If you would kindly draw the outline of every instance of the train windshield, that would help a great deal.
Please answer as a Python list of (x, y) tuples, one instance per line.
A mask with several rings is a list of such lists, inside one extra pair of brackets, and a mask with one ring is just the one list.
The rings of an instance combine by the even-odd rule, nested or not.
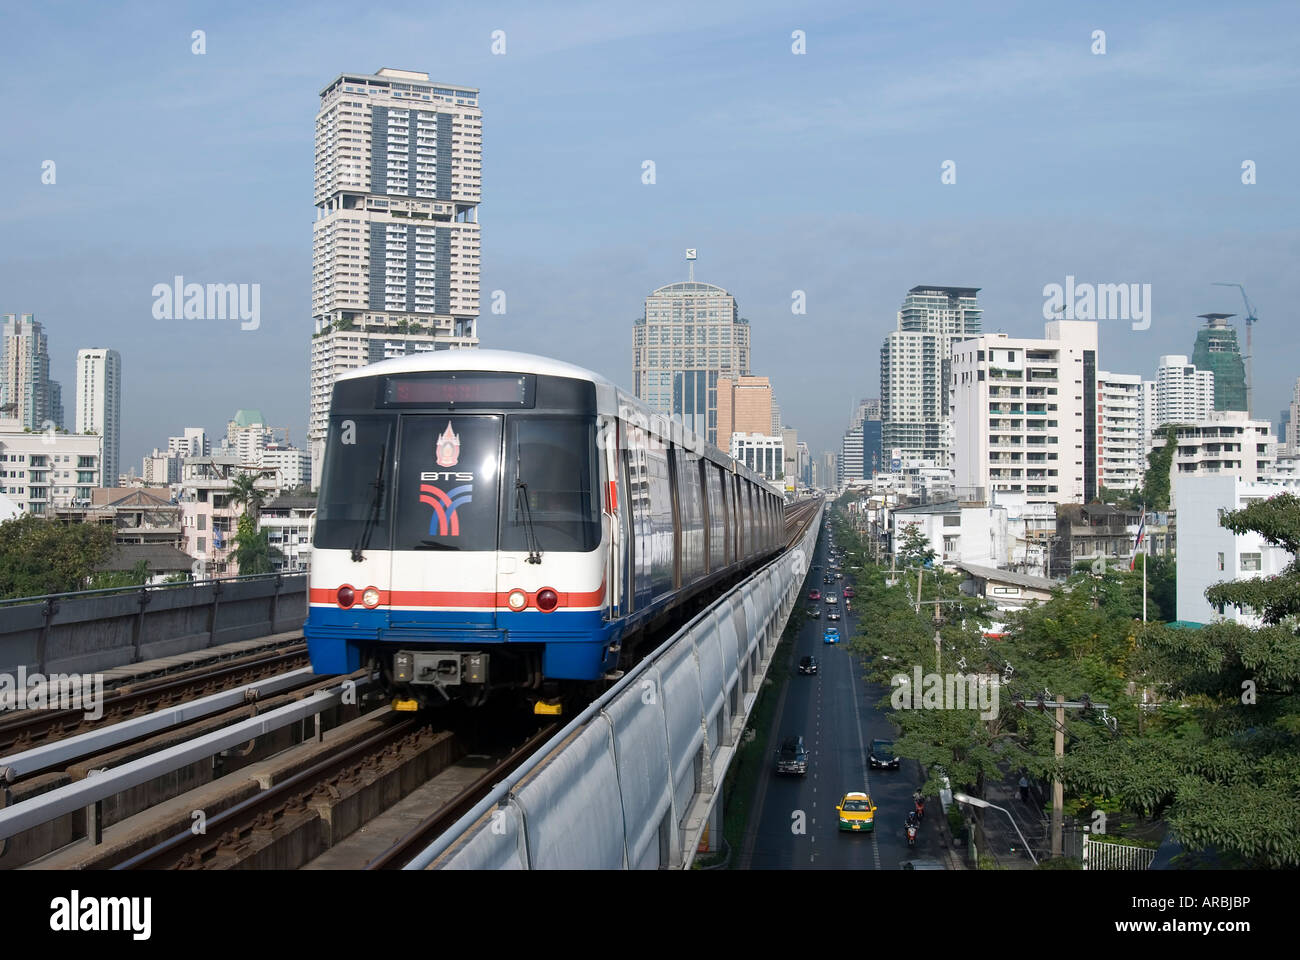
[(322, 481), (317, 508), (314, 545), (327, 549), (389, 550), (389, 539), (392, 465), (394, 456), (396, 418), (390, 415), (331, 417)]
[(397, 468), (397, 503), (392, 546), (396, 550), (492, 551), (497, 547), (497, 498), (502, 416), (436, 414), (432, 415), (402, 415), (400, 429), (400, 458)]
[(526, 416), (508, 416), (506, 430), (506, 455), (503, 464), (504, 483), (501, 501), (501, 525), (500, 546), (501, 550), (585, 552), (595, 549), (601, 540), (600, 506), (593, 475), (596, 460), (595, 427), (593, 418)]

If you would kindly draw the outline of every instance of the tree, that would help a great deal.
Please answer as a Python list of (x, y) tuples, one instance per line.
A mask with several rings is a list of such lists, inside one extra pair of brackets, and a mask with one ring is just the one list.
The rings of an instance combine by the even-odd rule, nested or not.
[(897, 555), (906, 567), (915, 564), (924, 565), (932, 562), (937, 556), (936, 552), (930, 548), (928, 539), (920, 530), (919, 524), (914, 522), (904, 524)]
[(1296, 616), (1300, 609), (1300, 500), (1286, 493), (1227, 514), (1220, 523), (1237, 534), (1252, 531), (1292, 554), (1292, 560), (1278, 576), (1219, 584), (1205, 591), (1209, 602), (1255, 612), (1264, 622), (1256, 630), (1228, 620), (1198, 629), (1177, 629), (1151, 624), (1139, 632), (1134, 665), (1165, 703), (1147, 722), (1144, 735), (1095, 744), (1068, 754), (1064, 768), (1068, 783), (1102, 792), (1165, 817), (1180, 841), (1191, 849), (1215, 848), (1224, 859), (1247, 867), (1278, 868), (1300, 866), (1300, 714), (1300, 644)]
[(239, 576), (270, 573), (275, 571), (275, 562), (283, 559), (282, 551), (269, 546), (268, 530), (257, 531), (250, 515), (246, 513), (238, 519), (235, 541), (235, 548), (231, 556), (238, 566)]
[(132, 566), (132, 570), (102, 570), (94, 572), (89, 578), (88, 589), (99, 589), (122, 588), (147, 584), (151, 576), (148, 560), (142, 559)]
[(63, 524), (29, 514), (0, 523), (0, 596), (7, 599), (82, 590), (95, 568), (107, 561), (113, 546), (112, 528), (83, 523)]
[(1149, 465), (1144, 477), (1142, 486), (1130, 499), (1133, 506), (1143, 505), (1152, 510), (1168, 510), (1170, 506), (1170, 473), (1177, 446), (1177, 425), (1170, 424), (1166, 426), (1164, 445), (1153, 448), (1148, 457)]
[(265, 491), (256, 487), (257, 474), (245, 472), (234, 478), (230, 495), (230, 503), (235, 504), (243, 504), (245, 508), (244, 515), (249, 516), (255, 527), (260, 516), (260, 512), (265, 502)]

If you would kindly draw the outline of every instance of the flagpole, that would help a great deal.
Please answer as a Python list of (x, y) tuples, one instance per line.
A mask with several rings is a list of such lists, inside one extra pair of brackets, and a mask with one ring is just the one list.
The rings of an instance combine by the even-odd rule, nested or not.
[[(1144, 549), (1143, 554), (1144, 559), (1143, 566), (1143, 622), (1147, 623), (1147, 573), (1146, 569), (1147, 563), (1147, 555)], [(1142, 535), (1143, 531), (1139, 531), (1139, 546), (1142, 546)], [(1143, 526), (1144, 528), (1145, 510), (1145, 503), (1143, 506)]]

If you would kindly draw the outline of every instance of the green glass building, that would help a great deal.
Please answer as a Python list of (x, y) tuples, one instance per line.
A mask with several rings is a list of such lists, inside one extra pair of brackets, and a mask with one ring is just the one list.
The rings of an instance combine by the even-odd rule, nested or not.
[(1247, 411), (1246, 373), (1235, 328), (1226, 322), (1233, 314), (1209, 313), (1199, 316), (1207, 321), (1207, 325), (1198, 332), (1192, 358), (1193, 365), (1200, 370), (1211, 370), (1214, 375), (1214, 410), (1220, 410)]

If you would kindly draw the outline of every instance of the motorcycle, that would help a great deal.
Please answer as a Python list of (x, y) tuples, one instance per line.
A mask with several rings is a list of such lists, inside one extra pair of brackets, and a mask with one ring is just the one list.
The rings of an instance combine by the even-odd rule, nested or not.
[(924, 797), (916, 796), (918, 797), (914, 797), (915, 809), (915, 816), (918, 823), (923, 819), (925, 802)]
[(906, 829), (908, 845), (910, 847), (914, 847), (918, 830), (917, 823), (914, 821), (909, 821), (906, 825)]

